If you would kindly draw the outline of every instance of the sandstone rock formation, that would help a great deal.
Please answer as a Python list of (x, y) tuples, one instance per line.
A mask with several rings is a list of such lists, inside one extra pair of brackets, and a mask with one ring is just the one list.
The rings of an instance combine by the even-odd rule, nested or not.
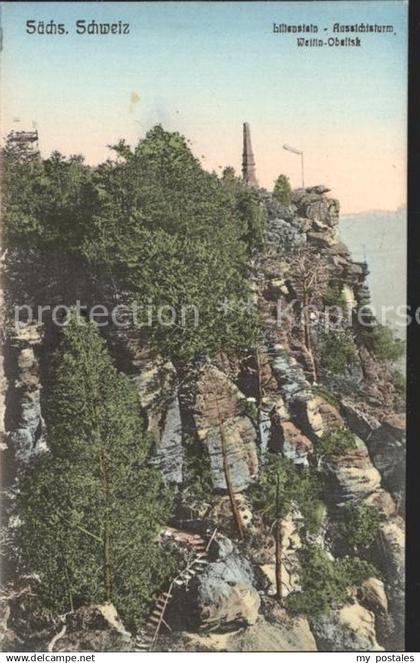
[(378, 561), (384, 571), (385, 588), (387, 595), (389, 606), (389, 611), (394, 623), (394, 629), (391, 635), (391, 640), (390, 647), (397, 648), (404, 632), (404, 616), (405, 612), (404, 608), (405, 576), (405, 535), (403, 521), (399, 516), (386, 521), (380, 528), (379, 535), (379, 544), (377, 554)]
[(179, 651), (250, 652), (262, 652), (317, 651), (316, 643), (307, 621), (303, 618), (284, 620), (282, 624), (260, 618), (255, 624), (247, 628), (238, 630), (232, 633), (214, 633), (203, 635), (187, 633), (182, 635), (186, 638), (179, 643)]
[(356, 602), (352, 605), (345, 606), (329, 615), (324, 615), (311, 620), (311, 628), (317, 643), (318, 650), (323, 651), (383, 651), (383, 647), (379, 645), (376, 638), (375, 625), (375, 618), (373, 613), (362, 607), (359, 603)]
[(323, 465), (330, 484), (329, 498), (337, 504), (340, 504), (350, 500), (359, 500), (373, 493), (380, 487), (381, 479), (379, 473), (372, 464), (367, 453), (359, 450), (341, 456), (333, 457), (323, 461)]
[(338, 227), (339, 205), (337, 200), (324, 197), (324, 194), (329, 190), (322, 186), (317, 186), (304, 189), (297, 189), (293, 195), (292, 201), (296, 208), (296, 212), (298, 216), (308, 220), (311, 224), (307, 229), (308, 240), (317, 246), (324, 247), (328, 247), (332, 246), (337, 242), (338, 236)]
[(148, 429), (154, 440), (155, 445), (153, 462), (160, 470), (168, 482), (181, 485), (183, 478), (183, 455), (181, 418), (177, 387), (177, 381), (176, 370), (172, 363), (149, 351), (145, 350), (137, 354), (133, 363), (140, 372), (136, 380), (142, 406), (145, 410), (147, 417)]
[(42, 329), (35, 323), (28, 323), (17, 328), (14, 335), (10, 340), (11, 349), (16, 353), (17, 374), (13, 385), (16, 392), (16, 412), (14, 425), (9, 435), (11, 444), (14, 450), (15, 458), (18, 462), (28, 462), (33, 455), (45, 449), (44, 430), (44, 424), (41, 412), (41, 391), (39, 361), (36, 355), (36, 350), (42, 342)]
[(186, 593), (181, 595), (179, 599), (182, 609), (188, 616), (187, 618), (192, 627), (199, 624), (201, 629), (222, 631), (233, 630), (239, 626), (251, 625), (257, 621), (260, 604), (260, 597), (254, 585), (255, 581), (253, 568), (247, 559), (228, 546), (217, 560), (208, 565), (205, 571), (196, 578), (192, 580)]
[[(256, 442), (257, 437), (255, 428), (246, 413), (245, 406), (246, 398), (229, 378), (216, 367), (206, 364), (202, 369), (197, 385), (197, 395), (194, 418), (198, 437), (203, 440), (208, 450), (214, 487), (218, 489), (226, 490), (227, 486), (224, 468), (224, 453), (228, 465), (233, 488), (237, 492), (244, 490), (258, 473), (258, 462)], [(227, 446), (224, 452), (224, 442)]]

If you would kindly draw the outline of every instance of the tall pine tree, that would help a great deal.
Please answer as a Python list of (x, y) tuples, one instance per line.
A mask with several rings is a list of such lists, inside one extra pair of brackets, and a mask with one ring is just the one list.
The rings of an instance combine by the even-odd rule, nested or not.
[(50, 452), (39, 458), (21, 479), (18, 501), (21, 524), (19, 534), (22, 563), (40, 576), (42, 596), (47, 606), (55, 610), (68, 611), (86, 603), (112, 601), (128, 625), (134, 628), (141, 622), (156, 591), (175, 566), (176, 560), (156, 542), (156, 536), (170, 513), (171, 498), (157, 471), (146, 466), (149, 444), (143, 428), (138, 398), (134, 387), (127, 378), (117, 372), (95, 325), (73, 316), (65, 330), (53, 367), (47, 409)]

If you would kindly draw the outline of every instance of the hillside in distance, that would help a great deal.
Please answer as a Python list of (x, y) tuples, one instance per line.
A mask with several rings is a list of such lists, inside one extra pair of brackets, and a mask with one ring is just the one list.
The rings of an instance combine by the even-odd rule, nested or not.
[(373, 210), (355, 214), (342, 215), (340, 221), (340, 233), (342, 241), (347, 245), (355, 260), (366, 260), (368, 264), (370, 273), (368, 279), (370, 287), (373, 305), (379, 314), (382, 307), (389, 306), (394, 308), (386, 313), (386, 320), (388, 324), (392, 325), (399, 336), (404, 337), (405, 331), (401, 318), (396, 314), (395, 309), (399, 306), (406, 304), (406, 250), (407, 246), (406, 231), (406, 210), (403, 206), (394, 211)]

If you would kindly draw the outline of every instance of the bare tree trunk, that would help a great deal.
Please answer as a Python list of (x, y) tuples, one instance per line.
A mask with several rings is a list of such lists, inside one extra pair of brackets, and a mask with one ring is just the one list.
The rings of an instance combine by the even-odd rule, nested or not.
[(215, 400), (217, 412), (221, 442), (223, 466), (224, 473), (233, 516), (240, 541), (244, 539), (244, 531), (241, 514), (238, 508), (235, 496), (231, 479), (230, 470), (227, 458), (227, 445), (217, 397), (215, 395)]
[(113, 579), (112, 556), (112, 548), (110, 527), (109, 518), (109, 487), (108, 474), (105, 453), (102, 449), (100, 455), (100, 463), (101, 469), (103, 490), (105, 498), (105, 511), (104, 536), (103, 540), (104, 556), (104, 571), (105, 589), (106, 601), (111, 601), (113, 592)]
[(261, 367), (260, 356), (258, 348), (256, 350), (256, 361), (257, 369), (258, 391), (258, 406), (261, 407), (261, 404), (263, 396), (262, 382)]
[(276, 492), (276, 512), (275, 535), (275, 568), (276, 590), (276, 597), (278, 601), (282, 601), (282, 529), (282, 525), (280, 517), (279, 490), (279, 478), (277, 475)]
[(66, 581), (68, 597), (69, 599), (70, 611), (73, 612), (74, 610), (73, 596), (72, 587), (68, 571), (68, 567), (64, 557), (64, 554), (63, 556), (63, 562)]
[(317, 368), (313, 353), (311, 333), (310, 327), (309, 306), (309, 297), (307, 292), (305, 288), (303, 290), (303, 316), (304, 336), (304, 340), (306, 348), (310, 356), (312, 365), (313, 379), (315, 383), (318, 379)]
[(275, 531), (275, 567), (276, 589), (276, 596), (279, 601), (281, 601), (283, 596), (282, 593), (282, 555), (283, 551), (282, 542), (282, 529), (281, 522), (277, 521)]
[(260, 356), (258, 346), (256, 349), (256, 360), (258, 388), (257, 416), (257, 420), (258, 438), (260, 448), (262, 455), (266, 451), (263, 447), (262, 421), (261, 412), (263, 395), (262, 378)]

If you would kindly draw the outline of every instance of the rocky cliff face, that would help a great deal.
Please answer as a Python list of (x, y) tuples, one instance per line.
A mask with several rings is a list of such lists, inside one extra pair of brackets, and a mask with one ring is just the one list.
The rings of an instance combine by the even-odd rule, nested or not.
[[(253, 357), (203, 359), (187, 371), (142, 348), (130, 348), (139, 393), (154, 446), (152, 462), (160, 468), (167, 482), (176, 488), (179, 504), (173, 520), (180, 529), (200, 531), (217, 527), (220, 534), (212, 559), (205, 572), (175, 593), (168, 619), (172, 619), (173, 633), (163, 635), (161, 646), (170, 650), (234, 651), (365, 650), (399, 649), (403, 647), (404, 561), (404, 523), (401, 512), (404, 483), (404, 425), (402, 413), (390, 410), (394, 389), (388, 368), (370, 353), (360, 336), (355, 316), (365, 297), (366, 265), (354, 262), (338, 236), (339, 202), (328, 197), (326, 187), (318, 186), (294, 191), (292, 206), (285, 208), (264, 191), (259, 192), (269, 215), (265, 247), (251, 264), (249, 279), (263, 324), (262, 343)], [(298, 468), (314, 468), (325, 482), (322, 525), (315, 539), (330, 559), (353, 550), (339, 535), (347, 505), (371, 505), (378, 511), (379, 524), (375, 540), (365, 551), (366, 558), (375, 564), (379, 574), (351, 589), (352, 600), (343, 605), (333, 605), (327, 615), (293, 615), (275, 600), (275, 552), (272, 534), (252, 505), (250, 493), (271, 453), (283, 455)], [(14, 385), (19, 412), (8, 435), (18, 463), (42, 449), (43, 439), (37, 348), (42, 341), (38, 330), (27, 327), (13, 341), (16, 378)], [(354, 335), (355, 353), (339, 374), (325, 367), (321, 353), (326, 321), (325, 303), (319, 295), (311, 300), (310, 333), (301, 314), (303, 292), (294, 267), (305, 251), (319, 262), (324, 282), (332, 285), (347, 313), (344, 320), (335, 320), (335, 335)], [(297, 553), (302, 544), (301, 512), (293, 507), (283, 523), (282, 575), (286, 589), (283, 596), (299, 591), (302, 571)], [(202, 466), (209, 466), (209, 484), (206, 496), (192, 496), (187, 463), (186, 437), (197, 446)], [(101, 610), (73, 618), (59, 647), (76, 651), (90, 639), (86, 634)], [(353, 432), (356, 446), (335, 454), (325, 454), (323, 444), (335, 432)], [(122, 627), (113, 625), (107, 636), (112, 642), (122, 640), (121, 648), (130, 648)], [(232, 493), (244, 527), (242, 541), (233, 526)], [(102, 644), (106, 636), (97, 635)]]

